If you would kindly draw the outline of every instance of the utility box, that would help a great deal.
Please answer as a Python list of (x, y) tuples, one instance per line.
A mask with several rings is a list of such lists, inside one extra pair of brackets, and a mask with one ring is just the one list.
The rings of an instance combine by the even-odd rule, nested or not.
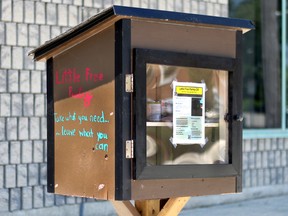
[(172, 12), (117, 6), (113, 6), (32, 51), (33, 59), (47, 62), (47, 72), (48, 172), (48, 192), (65, 195), (87, 197), (108, 200), (137, 200), (230, 193), (242, 191), (242, 84), (241, 63), (242, 35), (254, 27), (251, 21)]

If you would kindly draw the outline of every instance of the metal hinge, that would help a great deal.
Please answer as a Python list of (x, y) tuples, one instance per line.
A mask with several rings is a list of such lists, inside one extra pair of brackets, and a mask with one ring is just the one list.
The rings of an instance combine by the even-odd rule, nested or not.
[(126, 140), (126, 158), (129, 159), (134, 158), (134, 144), (133, 140)]
[(125, 88), (126, 92), (133, 92), (133, 74), (126, 74), (125, 79)]

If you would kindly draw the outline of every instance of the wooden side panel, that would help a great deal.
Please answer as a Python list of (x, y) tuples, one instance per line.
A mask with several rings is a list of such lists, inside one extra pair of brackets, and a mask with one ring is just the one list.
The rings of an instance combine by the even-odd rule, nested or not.
[(54, 58), (54, 98), (55, 140), (54, 144), (55, 150), (55, 193), (59, 194), (81, 196), (102, 199), (114, 199), (115, 189), (115, 104), (114, 55), (114, 28), (111, 27), (79, 44)]
[(132, 48), (138, 48), (155, 49), (179, 52), (210, 55), (225, 57), (235, 57), (236, 55), (235, 49), (236, 45), (235, 38), (235, 31), (203, 27), (192, 26), (172, 24), (167, 24), (154, 22), (136, 21), (134, 20), (132, 23)]
[(172, 180), (174, 179), (168, 180), (142, 180), (132, 181), (132, 200), (154, 199), (158, 199), (176, 197), (193, 196), (197, 196), (219, 194), (230, 193), (235, 192), (236, 188), (236, 177), (226, 177), (224, 178), (202, 178), (186, 179)]

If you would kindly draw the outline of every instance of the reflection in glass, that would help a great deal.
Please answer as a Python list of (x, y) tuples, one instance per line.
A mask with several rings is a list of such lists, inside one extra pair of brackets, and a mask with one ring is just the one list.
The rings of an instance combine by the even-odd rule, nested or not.
[(229, 11), (230, 17), (247, 19), (251, 20), (255, 23), (256, 29), (243, 35), (243, 52), (242, 56), (243, 62), (242, 66), (243, 70), (243, 111), (244, 117), (243, 126), (250, 129), (257, 128), (281, 128), (281, 76), (280, 71), (281, 49), (280, 44), (281, 16), (280, 1), (240, 0), (230, 0), (229, 7)]
[[(218, 70), (188, 67), (169, 66), (165, 65), (147, 64), (146, 70), (147, 80), (146, 79), (147, 86), (146, 90), (147, 102), (147, 165), (161, 165), (184, 164), (227, 164), (229, 159), (228, 156), (228, 131), (227, 124), (223, 118), (228, 111), (228, 72)], [(205, 83), (206, 87), (205, 92), (205, 136), (206, 144), (190, 144), (173, 143), (173, 129), (175, 126), (175, 121), (173, 124), (173, 81), (189, 83)], [(191, 97), (191, 110), (201, 110), (201, 100)]]

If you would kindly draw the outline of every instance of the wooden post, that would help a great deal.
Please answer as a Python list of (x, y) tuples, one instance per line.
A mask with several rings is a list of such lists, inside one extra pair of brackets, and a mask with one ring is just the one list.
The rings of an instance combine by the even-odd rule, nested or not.
[(190, 198), (191, 197), (182, 197), (178, 198), (170, 198), (165, 205), (158, 215), (159, 216), (174, 215), (178, 215), (181, 211)]
[(166, 203), (162, 209), (160, 209), (160, 200), (141, 200), (135, 201), (135, 205), (134, 207), (130, 201), (111, 201), (116, 211), (119, 216), (161, 216), (174, 215), (178, 215), (181, 211), (190, 198), (191, 197), (181, 197), (179, 198), (170, 198)]
[(143, 200), (139, 201), (135, 201), (135, 206), (137, 210), (138, 210), (141, 215), (142, 216), (157, 216), (160, 211), (160, 200)]
[(130, 201), (111, 201), (111, 202), (114, 207), (116, 211), (119, 216), (140, 216), (140, 214), (137, 210), (132, 204)]

